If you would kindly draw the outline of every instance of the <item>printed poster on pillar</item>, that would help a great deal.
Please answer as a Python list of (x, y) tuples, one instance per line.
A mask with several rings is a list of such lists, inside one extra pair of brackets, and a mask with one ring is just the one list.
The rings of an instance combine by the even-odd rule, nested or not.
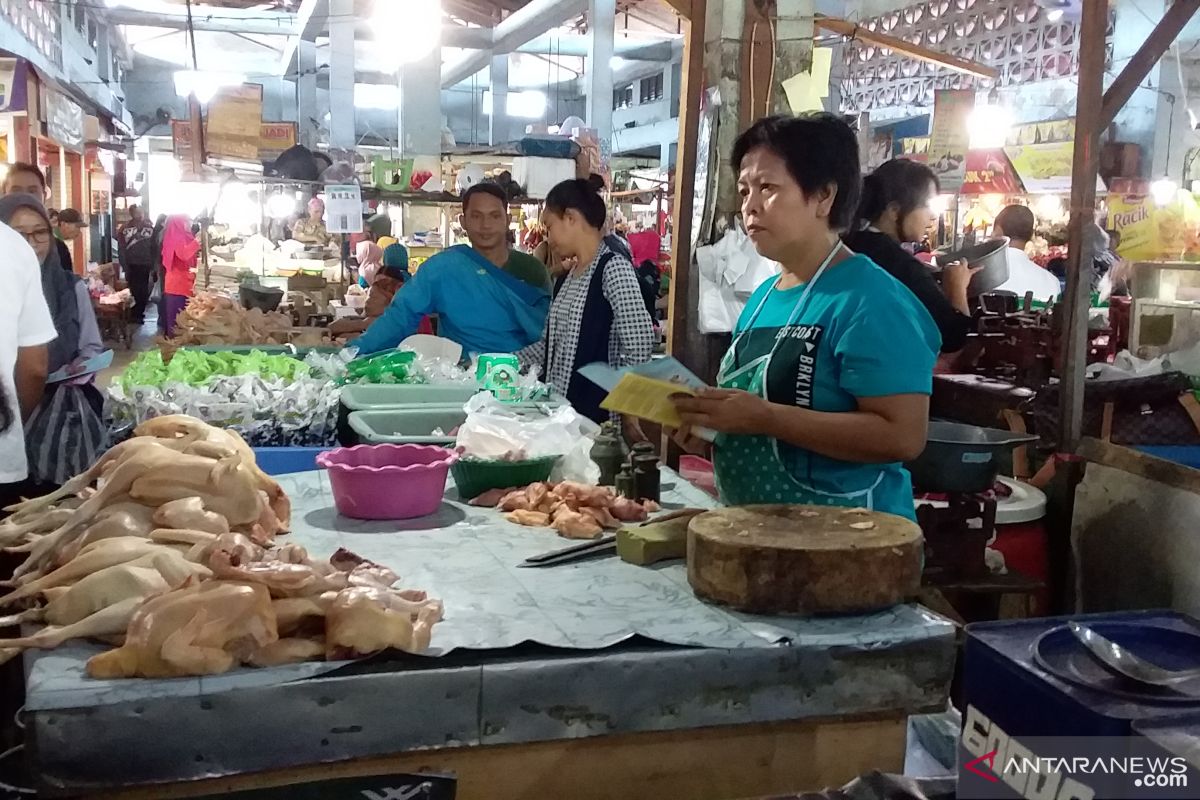
[(966, 159), (969, 146), (968, 118), (974, 106), (974, 92), (970, 90), (937, 90), (935, 94), (934, 109), (927, 161), (938, 179), (942, 193), (957, 193), (963, 185), (966, 169)]

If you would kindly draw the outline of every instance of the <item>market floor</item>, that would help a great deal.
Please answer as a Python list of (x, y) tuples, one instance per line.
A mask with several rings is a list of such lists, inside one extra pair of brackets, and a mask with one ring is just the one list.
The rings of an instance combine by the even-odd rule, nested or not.
[(102, 391), (109, 386), (113, 378), (121, 374), (140, 352), (155, 349), (156, 345), (155, 340), (158, 334), (157, 325), (157, 311), (152, 304), (147, 310), (145, 322), (134, 331), (131, 348), (126, 349), (123, 344), (105, 340), (105, 346), (113, 349), (114, 353), (113, 363), (106, 369), (99, 372), (96, 384)]

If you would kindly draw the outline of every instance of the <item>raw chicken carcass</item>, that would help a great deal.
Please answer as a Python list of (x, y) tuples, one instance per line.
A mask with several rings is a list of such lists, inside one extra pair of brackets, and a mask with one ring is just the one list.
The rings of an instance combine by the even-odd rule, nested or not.
[(217, 578), (259, 584), (268, 589), (273, 597), (293, 597), (314, 594), (345, 588), (348, 584), (346, 573), (335, 572), (331, 575), (326, 575), (312, 565), (290, 563), (278, 561), (254, 561), (244, 562), (228, 550), (216, 549), (207, 562)]
[(140, 597), (131, 597), (104, 608), (72, 624), (61, 626), (48, 626), (27, 637), (4, 640), (0, 640), (0, 661), (8, 660), (22, 649), (34, 648), (39, 649), (52, 649), (71, 639), (120, 635), (125, 632), (138, 608), (146, 602)]
[(644, 506), (636, 501), (626, 498), (613, 498), (608, 505), (608, 509), (615, 518), (623, 522), (639, 522), (647, 520), (649, 516), (648, 512)]
[(266, 588), (242, 583), (214, 580), (176, 590), (148, 600), (137, 609), (129, 623), (124, 646), (89, 658), (87, 672), (93, 678), (143, 677), (154, 678), (223, 673), (255, 652), (278, 639), (275, 615)]
[(614, 517), (606, 507), (599, 508), (588, 506), (583, 506), (578, 511), (591, 517), (605, 529), (616, 529), (621, 527), (621, 522)]
[(530, 511), (529, 498), (525, 490), (523, 489), (513, 491), (501, 498), (497, 505), (498, 509), (504, 512), (521, 511)]
[(371, 654), (389, 648), (418, 653), (429, 647), (433, 625), (443, 618), (442, 604), (436, 600), (416, 601), (408, 600), (386, 589), (365, 587), (352, 587), (338, 593), (326, 614), (326, 655), (330, 660)]
[(152, 528), (148, 515), (135, 515), (123, 510), (110, 513), (106, 510), (77, 538), (61, 549), (53, 560), (52, 564), (59, 565), (67, 563), (86, 546), (105, 539), (125, 537), (134, 538), (147, 538)]
[(145, 539), (128, 537), (101, 540), (86, 547), (71, 561), (48, 574), (22, 584), (14, 591), (0, 598), (0, 605), (8, 605), (22, 599), (35, 596), (48, 588), (72, 584), (93, 573), (117, 564), (128, 563), (147, 555), (166, 554), (178, 555), (176, 551)]
[(206, 509), (200, 497), (192, 496), (165, 503), (154, 512), (153, 521), (160, 528), (203, 531), (215, 534), (229, 533), (229, 524), (225, 517)]
[(45, 594), (49, 602), (44, 607), (32, 609), (10, 617), (0, 618), (0, 626), (30, 622), (40, 622), (59, 626), (73, 624), (107, 607), (132, 597), (143, 598), (168, 591), (173, 588), (156, 568), (121, 564), (95, 572), (69, 587), (57, 587), (46, 590)]
[(253, 523), (259, 519), (261, 501), (252, 473), (236, 455), (217, 461), (199, 456), (174, 454), (178, 462), (160, 470), (139, 476), (131, 485), (129, 492), (135, 499), (148, 505), (161, 505), (176, 500), (192, 497), (200, 498), (205, 508), (224, 517), (231, 526)]
[(571, 539), (592, 539), (600, 536), (603, 531), (602, 525), (589, 515), (562, 507), (555, 515), (552, 526), (563, 537)]

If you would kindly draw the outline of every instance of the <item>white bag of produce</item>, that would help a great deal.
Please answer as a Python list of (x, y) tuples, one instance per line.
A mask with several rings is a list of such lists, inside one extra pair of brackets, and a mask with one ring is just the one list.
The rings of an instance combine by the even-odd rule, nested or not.
[(542, 410), (503, 404), (488, 392), (482, 392), (472, 397), (464, 407), (468, 417), (458, 431), (456, 445), (464, 457), (485, 460), (521, 460), (550, 456), (562, 456), (551, 477), (553, 481), (568, 480), (593, 485), (600, 479), (599, 467), (591, 460), (590, 452), (600, 427), (567, 405)]

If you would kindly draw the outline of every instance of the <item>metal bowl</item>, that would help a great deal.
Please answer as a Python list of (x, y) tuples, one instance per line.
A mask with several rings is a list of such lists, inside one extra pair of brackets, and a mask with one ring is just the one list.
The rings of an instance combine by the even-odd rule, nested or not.
[(931, 421), (928, 428), (926, 449), (918, 458), (906, 465), (912, 476), (914, 487), (917, 491), (934, 492), (983, 492), (993, 487), (1000, 465), (1000, 456), (1017, 446), (1037, 441), (1037, 436), (943, 421)]
[(935, 253), (939, 266), (958, 261), (965, 261), (970, 268), (981, 268), (972, 278), (968, 288), (968, 296), (973, 297), (994, 290), (1008, 280), (1009, 272), (1006, 252), (1009, 245), (1009, 238), (1000, 237), (956, 251), (947, 252), (939, 251)]

